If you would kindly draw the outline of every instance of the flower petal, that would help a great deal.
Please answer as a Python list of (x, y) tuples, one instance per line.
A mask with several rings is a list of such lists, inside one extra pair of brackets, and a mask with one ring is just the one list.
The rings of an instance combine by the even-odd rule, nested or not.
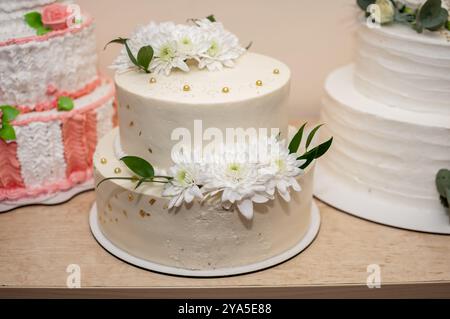
[(246, 199), (237, 203), (237, 206), (242, 215), (247, 219), (250, 220), (253, 218), (253, 204), (251, 200), (247, 199)]

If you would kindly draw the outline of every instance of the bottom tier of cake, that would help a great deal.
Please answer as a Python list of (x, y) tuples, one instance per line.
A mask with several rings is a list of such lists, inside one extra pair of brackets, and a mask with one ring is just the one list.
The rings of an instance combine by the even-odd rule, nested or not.
[[(322, 184), (316, 183), (316, 195), (327, 203), (354, 214), (380, 222), (396, 226), (427, 231), (446, 232), (450, 229), (449, 217), (446, 209), (441, 205), (434, 178), (440, 168), (450, 168), (450, 118), (437, 114), (412, 112), (385, 105), (374, 101), (361, 94), (355, 89), (353, 81), (353, 66), (348, 66), (337, 70), (330, 75), (326, 83), (326, 91), (321, 116), (321, 122), (326, 123), (322, 132), (326, 136), (334, 136), (333, 146), (320, 163), (321, 176), (330, 178), (320, 178)], [(430, 225), (442, 223), (443, 228), (421, 227), (418, 222), (408, 223), (414, 216), (422, 217), (422, 222), (433, 221)], [(385, 203), (378, 219), (370, 212), (372, 203)], [(341, 185), (348, 185), (348, 196), (335, 196), (333, 189), (342, 191)], [(364, 195), (367, 200), (358, 207), (349, 203), (357, 200)], [(384, 216), (386, 212), (393, 216), (389, 223)], [(324, 181), (335, 185), (323, 185)]]
[(85, 185), (79, 190), (85, 190), (88, 186), (83, 184), (92, 178), (92, 157), (98, 140), (113, 128), (115, 92), (114, 86), (110, 81), (104, 80), (100, 86), (89, 94), (75, 100), (73, 110), (65, 112), (55, 110), (28, 113), (18, 116), (12, 124), (16, 133), (16, 140), (11, 142), (0, 141), (0, 211), (11, 209), (18, 206), (36, 203), (44, 203), (62, 191), (69, 196), (73, 187)]
[[(112, 244), (131, 255), (164, 266), (193, 270), (211, 270), (223, 268), (238, 267), (265, 261), (295, 247), (305, 236), (308, 232), (311, 220), (312, 198), (313, 167), (311, 167), (298, 179), (303, 191), (291, 193), (291, 202), (286, 202), (276, 196), (274, 200), (264, 204), (256, 204), (254, 208), (254, 216), (252, 220), (248, 220), (235, 210), (224, 210), (221, 205), (210, 200), (202, 202), (196, 201), (189, 205), (184, 205), (177, 209), (168, 209), (169, 198), (161, 196), (162, 186), (151, 184), (145, 184), (135, 190), (135, 184), (128, 180), (108, 180), (96, 188), (97, 202), (97, 223), (102, 233)], [(94, 156), (95, 177), (96, 183), (108, 177), (132, 176), (130, 172), (117, 157), (114, 148), (115, 140), (119, 129), (115, 129), (101, 141)]]

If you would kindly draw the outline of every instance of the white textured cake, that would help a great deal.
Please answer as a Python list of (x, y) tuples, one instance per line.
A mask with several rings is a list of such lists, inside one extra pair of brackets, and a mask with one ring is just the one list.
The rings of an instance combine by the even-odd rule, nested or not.
[(332, 177), (340, 190), (346, 184), (352, 191), (345, 196), (332, 194), (331, 188), (317, 184), (316, 195), (330, 204), (354, 214), (376, 221), (396, 226), (419, 230), (446, 233), (450, 232), (450, 222), (446, 209), (441, 205), (435, 183), (436, 174), (441, 168), (450, 168), (450, 33), (446, 30), (418, 33), (407, 25), (397, 24), (383, 25), (375, 28), (362, 24), (358, 30), (356, 62), (335, 71), (328, 77), (325, 85), (326, 95), (323, 101), (321, 120), (327, 123), (323, 134), (332, 134), (335, 139), (334, 147), (321, 163), (319, 171), (322, 183)]
[(18, 205), (45, 201), (92, 179), (92, 158), (97, 141), (106, 133), (113, 128), (114, 102), (115, 89), (112, 83), (98, 74), (96, 48), (92, 18), (82, 12), (78, 6), (70, 1), (38, 0), (15, 1), (1, 0), (0, 5), (0, 202), (0, 210), (6, 210)]
[[(190, 134), (194, 143), (198, 133), (205, 143), (195, 149), (205, 151), (207, 142), (216, 134), (226, 135), (227, 129), (240, 128), (244, 131), (255, 129), (274, 129), (280, 135), (271, 142), (277, 144), (288, 137), (288, 120), (286, 102), (289, 94), (290, 70), (285, 64), (265, 56), (247, 52), (238, 45), (237, 39), (225, 30), (220, 23), (204, 19), (196, 21), (193, 26), (174, 25), (170, 23), (152, 24), (136, 32), (127, 43), (135, 55), (141, 45), (152, 43), (155, 58), (139, 70), (129, 63), (125, 49), (114, 65), (120, 69), (115, 76), (119, 107), (119, 126), (101, 141), (94, 156), (97, 201), (94, 223), (101, 233), (113, 246), (131, 256), (127, 260), (134, 263), (134, 257), (157, 265), (149, 268), (171, 273), (196, 275), (195, 271), (213, 271), (208, 274), (231, 274), (244, 271), (215, 273), (215, 271), (263, 263), (285, 253), (284, 260), (300, 252), (295, 249), (307, 234), (311, 237), (313, 167), (299, 168), (305, 162), (297, 159), (298, 155), (283, 148), (282, 154), (265, 163), (238, 162), (235, 158), (218, 165), (204, 162), (195, 163), (190, 160), (178, 162), (175, 150), (179, 137), (176, 132), (181, 128)], [(154, 165), (155, 175), (145, 181), (161, 181), (140, 184), (143, 173), (129, 165), (126, 158), (135, 157)], [(176, 43), (171, 49), (173, 54), (167, 68), (161, 67), (161, 60), (166, 48), (150, 35), (155, 32), (169, 39), (167, 43)], [(181, 46), (206, 36), (206, 49), (200, 54), (183, 56)], [(214, 56), (225, 56), (224, 60), (217, 58), (214, 66), (204, 60), (212, 57), (211, 48), (215, 45), (221, 49)], [(178, 54), (182, 56), (180, 65), (174, 67)], [(212, 135), (207, 138), (207, 128), (212, 128)], [(193, 43), (200, 52), (202, 43)], [(276, 171), (270, 171), (271, 163), (276, 165)], [(146, 40), (138, 44), (141, 36)], [(181, 39), (175, 38), (182, 33)]]

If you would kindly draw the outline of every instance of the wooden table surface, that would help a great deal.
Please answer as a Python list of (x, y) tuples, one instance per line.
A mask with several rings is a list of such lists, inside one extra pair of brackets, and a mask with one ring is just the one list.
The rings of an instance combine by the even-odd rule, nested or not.
[[(321, 229), (316, 239), (309, 248), (293, 259), (270, 269), (246, 275), (222, 278), (200, 279), (171, 276), (155, 273), (132, 266), (112, 256), (99, 245), (91, 234), (88, 223), (88, 215), (95, 198), (94, 192), (86, 192), (75, 197), (67, 203), (56, 206), (31, 206), (0, 214), (0, 297), (35, 296), (62, 296), (75, 297), (79, 296), (191, 297), (389, 297), (450, 297), (450, 236), (428, 234), (397, 229), (369, 222), (338, 211), (318, 201), (322, 219)], [(66, 270), (69, 264), (78, 264), (81, 269), (81, 289), (66, 289), (67, 274)], [(381, 288), (370, 289), (365, 285), (368, 275), (367, 266), (371, 264), (379, 264), (381, 271)]]

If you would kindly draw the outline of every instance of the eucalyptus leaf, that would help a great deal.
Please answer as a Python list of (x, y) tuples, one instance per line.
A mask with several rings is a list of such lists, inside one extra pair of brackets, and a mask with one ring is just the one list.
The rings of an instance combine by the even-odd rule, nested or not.
[(450, 190), (450, 170), (446, 169), (440, 169), (437, 174), (436, 177), (435, 181), (437, 189), (440, 195), (449, 199), (447, 196), (447, 191)]
[(57, 107), (58, 110), (61, 111), (69, 111), (73, 109), (74, 108), (74, 104), (73, 100), (70, 97), (62, 96), (58, 98)]
[(368, 6), (375, 3), (377, 1), (375, 0), (357, 0), (357, 3), (360, 8), (364, 11), (366, 12)]
[(16, 139), (16, 136), (15, 131), (13, 126), (8, 123), (6, 125), (5, 122), (2, 126), (2, 127), (0, 130), (0, 139), (2, 139), (5, 141), (11, 141)]
[(137, 62), (140, 66), (144, 68), (145, 71), (148, 71), (149, 66), (154, 54), (154, 52), (153, 48), (149, 45), (141, 48), (140, 49), (137, 56)]
[(396, 22), (405, 23), (413, 23), (416, 19), (415, 15), (414, 14), (406, 13), (401, 13), (397, 11), (394, 17), (394, 19)]
[(33, 11), (35, 12), (30, 12), (24, 15), (25, 22), (32, 28), (35, 29), (39, 29), (37, 28), (43, 27), (42, 18), (41, 14), (38, 12)]
[(2, 119), (1, 119), (4, 124), (6, 124), (14, 120), (20, 113), (20, 111), (14, 107), (13, 107), (9, 105), (2, 105), (4, 106), (0, 106), (0, 110), (2, 111)]
[(309, 134), (307, 138), (306, 146), (306, 150), (307, 150), (314, 137), (316, 133), (323, 124), (321, 124), (319, 125), (312, 130)]
[(308, 123), (304, 123), (299, 129), (292, 139), (289, 145), (289, 150), (290, 154), (295, 153), (297, 152), (299, 147), (302, 140), (304, 129), (307, 124)]
[(431, 31), (435, 31), (441, 28), (447, 23), (448, 19), (448, 11), (442, 7), (442, 0), (427, 0), (420, 8), (417, 15), (416, 20), (416, 30), (420, 33), (423, 29), (427, 29)]
[(141, 158), (136, 156), (126, 156), (122, 158), (121, 159), (124, 163), (131, 171), (137, 175), (142, 178), (153, 178), (154, 174), (154, 169), (152, 165), (144, 159)]

